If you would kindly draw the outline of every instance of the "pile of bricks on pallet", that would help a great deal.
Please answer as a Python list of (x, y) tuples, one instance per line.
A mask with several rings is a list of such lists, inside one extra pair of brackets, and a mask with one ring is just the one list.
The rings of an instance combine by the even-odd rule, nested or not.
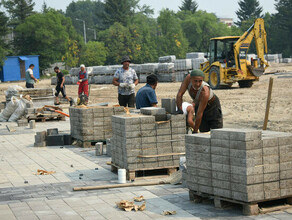
[(113, 116), (112, 119), (113, 137), (111, 139), (111, 146), (112, 162), (119, 167), (131, 170), (137, 170), (145, 168), (154, 168), (153, 169), (169, 167), (179, 167), (179, 155), (158, 157), (143, 158), (137, 157), (140, 155), (144, 156), (169, 154), (176, 153), (185, 153), (184, 138), (186, 130), (185, 115), (168, 115), (165, 113), (165, 109), (159, 108), (141, 108), (141, 114), (134, 114), (117, 116)]
[(252, 202), (278, 198), (292, 196), (292, 134), (288, 133), (239, 129), (216, 129), (211, 131), (211, 134), (202, 134), (186, 135), (186, 148), (187, 178), (188, 188), (194, 191), (245, 202)]
[(70, 107), (69, 110), (70, 118), (71, 132), (71, 136), (76, 139), (82, 141), (86, 142), (93, 141), (105, 140), (112, 137), (112, 118), (111, 120), (112, 115), (119, 115), (124, 114), (124, 107), (102, 106), (90, 106), (85, 108), (79, 107)]

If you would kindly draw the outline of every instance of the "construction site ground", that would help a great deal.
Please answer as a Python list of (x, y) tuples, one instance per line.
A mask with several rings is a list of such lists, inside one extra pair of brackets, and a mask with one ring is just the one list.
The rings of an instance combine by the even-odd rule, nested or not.
[[(26, 127), (17, 127), (16, 123), (0, 122), (0, 220), (17, 219), (21, 220), (46, 219), (140, 219), (212, 219), (292, 219), (292, 208), (255, 216), (243, 216), (239, 206), (232, 205), (222, 209), (216, 209), (211, 200), (207, 200), (202, 203), (195, 203), (189, 200), (188, 189), (180, 185), (167, 185), (147, 186), (74, 192), (71, 188), (79, 186), (92, 186), (110, 184), (117, 184), (117, 175), (110, 171), (110, 167), (107, 163), (111, 157), (103, 156), (95, 156), (95, 149), (85, 149), (72, 146), (61, 146), (38, 148), (33, 147), (34, 141), (34, 136), (37, 131), (44, 131), (49, 128), (58, 128), (61, 133), (70, 133), (70, 124), (68, 119), (64, 121), (36, 122), (36, 129), (30, 129)], [(225, 127), (248, 127), (259, 129), (263, 126), (269, 81), (270, 76), (274, 78), (274, 82), (268, 128), (270, 130), (292, 132), (292, 112), (291, 108), (292, 98), (292, 65), (287, 66), (278, 65), (276, 69), (269, 68), (271, 73), (280, 69), (280, 73), (264, 75), (252, 88), (241, 89), (235, 84), (231, 89), (214, 91), (221, 101)], [(113, 103), (117, 102), (117, 88), (112, 85), (91, 85), (90, 103), (109, 102)], [(115, 203), (124, 200), (132, 201), (134, 197), (141, 196), (142, 194), (146, 200), (146, 210), (126, 212), (117, 208)], [(160, 105), (161, 98), (175, 98), (175, 97), (181, 83), (159, 83), (156, 91)], [(15, 83), (0, 83), (1, 102), (5, 100), (3, 92), (10, 85), (16, 85), (24, 86), (24, 81)], [(77, 85), (67, 85), (67, 92), (69, 96), (76, 97), (77, 91)], [(38, 169), (57, 172), (51, 175), (36, 175)], [(49, 80), (43, 80), (35, 87), (52, 87)], [(164, 217), (161, 213), (166, 210), (177, 211), (175, 215)], [(17, 131), (11, 132), (7, 131), (6, 125), (13, 127)], [(190, 97), (186, 94), (185, 100), (190, 101)], [(145, 84), (139, 84), (136, 89), (141, 87)]]

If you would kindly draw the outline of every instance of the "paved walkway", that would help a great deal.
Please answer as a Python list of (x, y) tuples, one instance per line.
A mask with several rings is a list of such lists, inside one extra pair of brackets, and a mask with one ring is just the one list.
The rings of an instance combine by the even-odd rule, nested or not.
[[(24, 220), (45, 219), (43, 220), (56, 219), (68, 220), (83, 219), (155, 219), (260, 219), (292, 219), (292, 209), (263, 215), (248, 217), (241, 215), (240, 207), (232, 206), (223, 209), (215, 209), (211, 199), (199, 204), (189, 201), (187, 189), (181, 186), (167, 185), (124, 188), (73, 192), (72, 188), (78, 186), (112, 184), (117, 183), (117, 175), (112, 173), (106, 163), (110, 158), (105, 156), (99, 157), (94, 156), (94, 150), (78, 148), (71, 146), (37, 148), (33, 147), (35, 131), (44, 131), (49, 128), (58, 128), (60, 132), (69, 133), (70, 129), (69, 121), (54, 122), (36, 123), (36, 129), (31, 129), (24, 127), (16, 127), (16, 123), (0, 123), (0, 220), (13, 219)], [(116, 206), (116, 202), (123, 200), (132, 201), (134, 197), (143, 195), (146, 200), (146, 211), (128, 212), (119, 210)], [(37, 168), (57, 172), (51, 175), (35, 175)], [(160, 214), (165, 210), (174, 210), (178, 214), (171, 216), (164, 216)], [(15, 128), (16, 132), (9, 132), (6, 128), (7, 124)]]

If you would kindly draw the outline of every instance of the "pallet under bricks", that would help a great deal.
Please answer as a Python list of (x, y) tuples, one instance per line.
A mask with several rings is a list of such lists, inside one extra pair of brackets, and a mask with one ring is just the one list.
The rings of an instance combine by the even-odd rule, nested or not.
[(94, 141), (105, 140), (112, 137), (112, 126), (111, 119), (112, 115), (119, 115), (124, 114), (124, 107), (102, 106), (90, 106), (85, 108), (71, 107), (69, 108), (70, 120), (71, 132), (71, 136), (76, 139), (86, 142)]
[(250, 130), (246, 129), (216, 129), (211, 131), (211, 134), (202, 134), (186, 135), (185, 141), (186, 145), (187, 180), (189, 189), (198, 192), (245, 202), (253, 202), (292, 196), (292, 133)]
[(179, 167), (179, 156), (169, 156), (145, 158), (138, 158), (139, 155), (147, 156), (152, 155), (158, 155), (170, 153), (180, 153), (185, 152), (184, 137), (186, 130), (185, 115), (169, 115), (167, 116), (169, 120), (165, 121), (156, 122), (154, 115), (131, 114), (131, 115), (112, 116), (112, 122), (113, 136), (111, 140), (111, 144), (112, 162), (119, 167), (131, 170), (136, 170), (148, 168), (152, 168)]

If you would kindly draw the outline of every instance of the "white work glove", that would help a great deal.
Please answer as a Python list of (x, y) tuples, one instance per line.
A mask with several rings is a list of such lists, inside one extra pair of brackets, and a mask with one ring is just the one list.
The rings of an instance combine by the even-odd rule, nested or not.
[(123, 88), (128, 86), (128, 84), (126, 83), (121, 83), (120, 82), (119, 87)]
[(129, 84), (129, 88), (134, 89), (136, 85), (133, 83), (131, 84)]

